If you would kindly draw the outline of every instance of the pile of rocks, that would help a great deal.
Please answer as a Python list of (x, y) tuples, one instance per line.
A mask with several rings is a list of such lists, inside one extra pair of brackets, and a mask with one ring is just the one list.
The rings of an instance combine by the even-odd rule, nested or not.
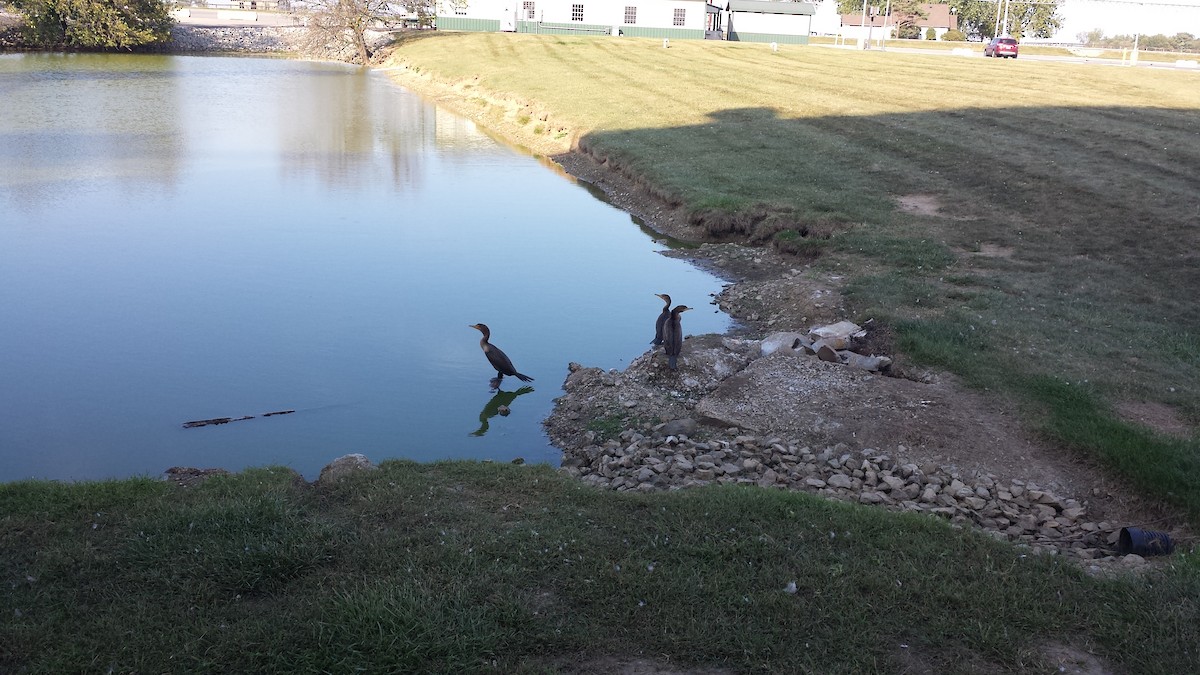
[(810, 492), (837, 499), (881, 506), (894, 510), (927, 513), (960, 524), (978, 526), (998, 538), (1029, 546), (1035, 553), (1068, 554), (1084, 559), (1106, 558), (1115, 547), (1120, 527), (1107, 522), (1092, 522), (1087, 516), (1087, 503), (1058, 496), (1032, 483), (1015, 480), (1005, 483), (990, 474), (962, 476), (952, 467), (929, 464), (920, 465), (870, 449), (852, 450), (843, 443), (817, 450), (778, 438), (739, 435), (736, 428), (702, 441), (690, 437), (699, 427), (693, 420), (677, 420), (660, 426), (646, 436), (636, 430), (624, 430), (618, 438), (565, 451), (561, 470), (592, 485), (615, 490), (654, 491), (726, 483)]

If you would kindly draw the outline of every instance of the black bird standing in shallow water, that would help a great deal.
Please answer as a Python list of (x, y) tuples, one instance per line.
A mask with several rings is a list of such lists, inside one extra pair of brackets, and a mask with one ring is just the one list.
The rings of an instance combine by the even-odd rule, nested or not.
[(670, 313), (669, 317), (664, 326), (663, 337), (665, 345), (664, 351), (668, 357), (669, 368), (674, 371), (677, 367), (677, 357), (681, 353), (683, 338), (680, 314), (691, 309), (684, 305), (677, 305)]
[(664, 300), (665, 304), (656, 321), (655, 337), (651, 344), (656, 346), (663, 344), (664, 338), (664, 326), (670, 317), (671, 311), (670, 312), (671, 299), (669, 295), (665, 294), (654, 294), (661, 299)]
[(492, 380), (494, 387), (498, 387), (504, 375), (514, 376), (525, 382), (533, 381), (532, 377), (517, 372), (508, 356), (497, 347), (489, 343), (490, 329), (484, 324), (480, 323), (468, 326), (482, 332), (480, 345), (488, 360), (498, 373), (496, 378)]

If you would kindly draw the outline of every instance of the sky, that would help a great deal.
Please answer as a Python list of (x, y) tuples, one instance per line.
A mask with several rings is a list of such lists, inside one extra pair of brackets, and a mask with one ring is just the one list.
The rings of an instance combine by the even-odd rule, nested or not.
[(1183, 31), (1200, 37), (1200, 0), (1148, 0), (1144, 3), (1133, 0), (1065, 0), (1058, 11), (1063, 20), (1063, 27), (1055, 37), (1059, 39), (1073, 41), (1078, 33), (1087, 32), (1097, 28), (1103, 30), (1106, 36), (1129, 35), (1134, 33), (1174, 35)]

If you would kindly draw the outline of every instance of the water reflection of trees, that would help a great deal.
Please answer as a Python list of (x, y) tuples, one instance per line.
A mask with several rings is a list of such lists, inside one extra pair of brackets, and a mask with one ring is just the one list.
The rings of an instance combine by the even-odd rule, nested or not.
[(0, 61), (0, 98), (4, 112), (0, 117), (0, 184), (21, 184), (23, 188), (14, 192), (18, 201), (40, 201), (39, 195), (49, 196), (57, 185), (102, 177), (132, 191), (143, 191), (147, 185), (173, 186), (177, 182), (186, 144), (180, 125), (178, 74), (171, 56), (51, 53), (22, 55)]

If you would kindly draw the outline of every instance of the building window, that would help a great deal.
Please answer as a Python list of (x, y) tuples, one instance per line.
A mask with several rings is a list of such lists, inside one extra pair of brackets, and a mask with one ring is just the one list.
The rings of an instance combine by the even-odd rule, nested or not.
[(679, 8), (674, 10), (674, 17), (673, 26), (682, 26), (686, 25), (685, 14), (686, 16), (686, 9)]
[(535, 9), (535, 2), (531, 1), (523, 1), (523, 7), (525, 11), (526, 17), (529, 20), (534, 20), (536, 16)]
[(624, 12), (624, 23), (627, 25), (636, 25), (637, 6), (626, 6)]
[(571, 20), (576, 21), (583, 22), (583, 12), (584, 4), (571, 4)]

